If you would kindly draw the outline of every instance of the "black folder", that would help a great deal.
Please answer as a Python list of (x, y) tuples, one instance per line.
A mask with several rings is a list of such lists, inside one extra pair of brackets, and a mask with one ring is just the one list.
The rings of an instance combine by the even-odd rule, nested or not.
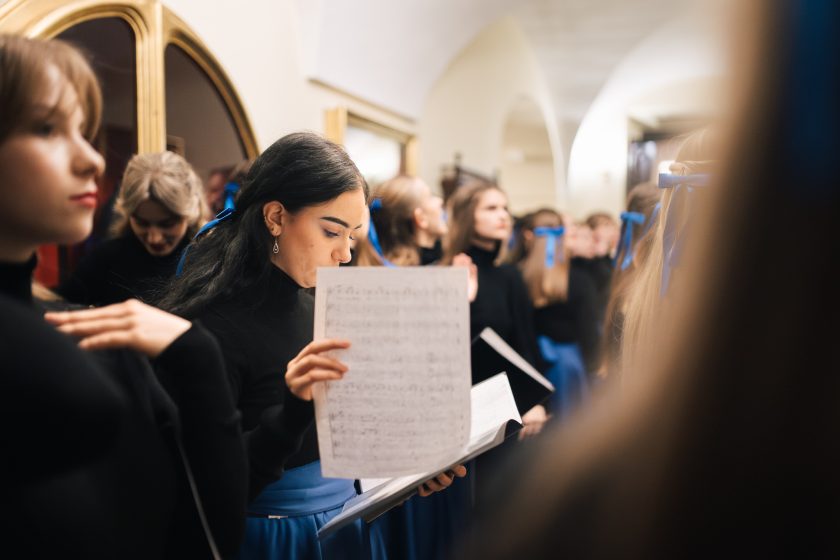
[(519, 413), (523, 415), (533, 407), (544, 402), (555, 390), (552, 384), (490, 328), (485, 328), (472, 342), (471, 350), (472, 372), (472, 380), (473, 386), (501, 372), (506, 372)]

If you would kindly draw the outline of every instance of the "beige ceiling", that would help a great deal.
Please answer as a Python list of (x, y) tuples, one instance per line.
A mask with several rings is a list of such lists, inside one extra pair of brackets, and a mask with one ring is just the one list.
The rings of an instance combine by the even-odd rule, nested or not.
[(308, 71), (310, 76), (410, 117), (417, 117), (421, 112), (427, 94), (452, 60), (486, 26), (503, 17), (513, 17), (521, 27), (532, 46), (550, 87), (559, 120), (578, 123), (597, 93), (619, 61), (642, 40), (686, 9), (692, 0), (357, 0), (297, 0), (309, 58)]

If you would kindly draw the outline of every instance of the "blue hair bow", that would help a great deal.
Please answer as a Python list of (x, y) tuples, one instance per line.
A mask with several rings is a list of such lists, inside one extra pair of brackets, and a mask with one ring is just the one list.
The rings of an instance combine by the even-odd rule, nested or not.
[[(547, 269), (553, 267), (555, 263), (555, 254), (558, 240), (564, 235), (565, 229), (564, 227), (557, 227), (553, 228), (545, 227), (538, 227), (533, 230), (535, 236), (540, 237), (547, 237), (545, 253), (545, 266)], [(563, 257), (563, 249), (561, 244), (559, 258), (562, 263)]]
[[(395, 265), (386, 258), (382, 249), (374, 223), (371, 215), (368, 232), (368, 238), (371, 245), (381, 260), (383, 265), (389, 267), (395, 267)], [(376, 211), (383, 209), (382, 203), (380, 198), (374, 198), (370, 205), (370, 210), (371, 214)]]
[(232, 181), (227, 183), (224, 188), (225, 199), (224, 208), (226, 210), (228, 209), (233, 210), (235, 206), (234, 202), (235, 196), (238, 192), (240, 187), (238, 183)]
[(624, 212), (619, 215), (622, 222), (622, 234), (617, 248), (613, 266), (617, 264), (618, 257), (624, 250), (624, 257), (622, 260), (620, 268), (623, 272), (632, 263), (634, 254), (634, 247), (633, 230), (635, 225), (644, 225), (645, 221), (644, 214), (636, 212)]
[(677, 224), (676, 209), (682, 207), (690, 211), (690, 206), (695, 187), (707, 186), (711, 177), (707, 174), (675, 175), (670, 174), (659, 174), (659, 188), (674, 188), (673, 194), (670, 202), (663, 235), (663, 254), (664, 258), (660, 290), (660, 297), (664, 298), (667, 293), (672, 272), (680, 263), (684, 240), (689, 228), (688, 218), (683, 224)]
[[(234, 208), (225, 208), (212, 220), (203, 226), (199, 230), (193, 238), (193, 242), (209, 231), (220, 223), (230, 218), (234, 212)], [(176, 270), (176, 277), (180, 277), (183, 271), (187, 254), (192, 243), (184, 248), (178, 263)]]

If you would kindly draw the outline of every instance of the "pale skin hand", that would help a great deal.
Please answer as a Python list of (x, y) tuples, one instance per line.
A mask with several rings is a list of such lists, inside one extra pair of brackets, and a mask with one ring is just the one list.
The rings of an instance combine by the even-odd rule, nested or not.
[[(294, 359), (289, 362), (285, 376), (286, 383), (292, 393), (301, 400), (309, 401), (313, 398), (312, 391), (313, 385), (319, 382), (340, 380), (348, 370), (347, 366), (340, 361), (324, 354), (337, 350), (349, 348), (351, 343), (347, 340), (333, 339), (326, 339), (313, 342), (306, 346)], [(465, 477), (466, 469), (462, 464), (453, 467), (448, 471), (422, 484), (418, 489), (419, 496), (424, 497), (445, 489), (451, 485), (456, 477)]]
[(467, 470), (463, 465), (455, 465), (447, 471), (434, 478), (427, 481), (418, 487), (418, 494), (422, 497), (426, 497), (436, 492), (442, 491), (450, 486), (454, 481), (456, 477), (459, 478), (466, 476)]
[(544, 425), (550, 417), (547, 413), (545, 408), (541, 405), (537, 405), (528, 411), (522, 416), (523, 426), (518, 435), (518, 439), (521, 441), (527, 438), (535, 436), (540, 433)]
[(346, 340), (332, 339), (326, 339), (311, 342), (293, 359), (288, 363), (285, 378), (286, 383), (292, 393), (301, 400), (312, 401), (312, 387), (316, 382), (341, 380), (348, 369), (345, 364), (324, 354), (336, 350), (350, 348), (350, 342)]
[(125, 302), (100, 308), (63, 312), (50, 312), (45, 315), (46, 321), (57, 327), (59, 331), (71, 336), (80, 338), (79, 347), (85, 350), (97, 350), (117, 348), (129, 348), (140, 352), (152, 358), (156, 358), (178, 338), (191, 327), (192, 322), (135, 300), (129, 300)]
[(452, 266), (463, 266), (468, 268), (468, 298), (470, 302), (474, 302), (478, 289), (478, 275), (477, 268), (470, 257), (464, 253), (460, 253), (453, 257)]

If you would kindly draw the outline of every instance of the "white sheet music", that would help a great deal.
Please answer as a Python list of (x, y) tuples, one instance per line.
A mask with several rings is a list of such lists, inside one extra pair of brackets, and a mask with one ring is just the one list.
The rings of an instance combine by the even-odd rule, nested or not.
[(314, 390), (317, 427), (323, 477), (374, 478), (401, 476), (426, 471), (459, 454), (468, 441), (470, 432), (470, 343), (466, 269), (440, 267), (366, 268), (318, 268), (315, 310), (315, 339), (342, 338), (351, 340), (351, 347), (335, 354), (349, 369), (342, 380), (318, 384)]
[(386, 509), (411, 496), (419, 485), (454, 465), (460, 463), (465, 463), (482, 453), (500, 444), (504, 440), (507, 422), (512, 419), (521, 425), (521, 420), (506, 373), (500, 373), (472, 387), (471, 392), (472, 423), (469, 443), (459, 456), (450, 458), (442, 463), (436, 468), (421, 474), (388, 479), (374, 479), (360, 480), (364, 493), (348, 501), (343, 508), (342, 512), (321, 528), (318, 536), (325, 536), (359, 517), (367, 517), (375, 512), (383, 513)]

